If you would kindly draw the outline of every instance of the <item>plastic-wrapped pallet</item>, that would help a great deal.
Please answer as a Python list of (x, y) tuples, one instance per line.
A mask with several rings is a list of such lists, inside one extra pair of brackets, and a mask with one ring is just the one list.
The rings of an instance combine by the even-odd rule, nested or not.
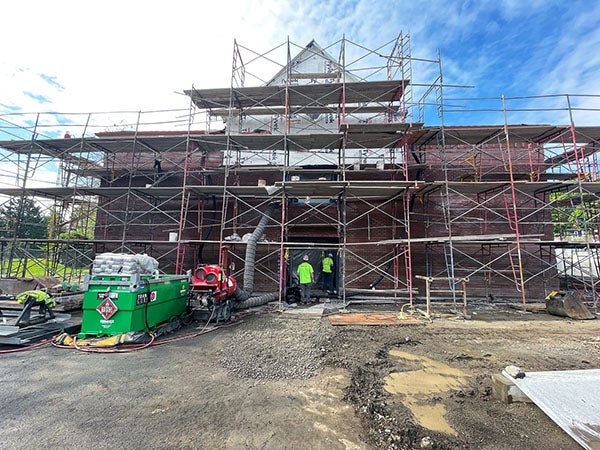
[(155, 259), (145, 254), (129, 254), (104, 253), (96, 255), (92, 268), (92, 275), (130, 275), (134, 274), (147, 275), (153, 274), (158, 268), (158, 261)]

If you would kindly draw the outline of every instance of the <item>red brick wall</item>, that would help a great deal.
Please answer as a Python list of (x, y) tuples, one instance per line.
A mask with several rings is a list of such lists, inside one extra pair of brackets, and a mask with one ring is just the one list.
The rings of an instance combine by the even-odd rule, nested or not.
[[(401, 285), (406, 284), (403, 249), (392, 244), (367, 245), (385, 240), (407, 237), (403, 201), (374, 206), (357, 200), (348, 200), (345, 232), (349, 246), (346, 261), (348, 288), (365, 288), (377, 279), (382, 272), (392, 273), (394, 266), (388, 263), (397, 254), (397, 266)], [(512, 244), (512, 259), (506, 255), (508, 244), (470, 244), (454, 241), (455, 276), (471, 275), (468, 290), (471, 296), (492, 295), (496, 298), (520, 298), (515, 282), (516, 249)], [(472, 147), (447, 146), (445, 157), (433, 146), (422, 149), (427, 167), (421, 174), (423, 181), (444, 180), (443, 161), (448, 161), (448, 179), (454, 181), (492, 178), (508, 181), (507, 151), (491, 144), (485, 144), (472, 151)], [(506, 219), (512, 212), (512, 193), (506, 189), (502, 195), (452, 192), (448, 197), (453, 237), (493, 234), (514, 234), (514, 223)], [(286, 237), (292, 240), (319, 240), (335, 241), (343, 231), (338, 221), (338, 211), (335, 203), (319, 206), (320, 214), (301, 215), (309, 209), (306, 205), (291, 202), (285, 206), (287, 211)], [(178, 230), (181, 202), (176, 200), (159, 205), (162, 212), (149, 212), (150, 205), (133, 197), (129, 201), (129, 210), (134, 212), (125, 235), (137, 240), (167, 240), (169, 232)], [(428, 195), (415, 197), (410, 210), (410, 233), (412, 238), (448, 236), (442, 205), (443, 198), (439, 190)], [(520, 234), (550, 240), (553, 230), (548, 226), (550, 210), (541, 208), (545, 199), (517, 193)], [(212, 220), (216, 224), (209, 239), (218, 240), (222, 203), (217, 199), (216, 213), (204, 213), (204, 228), (198, 229), (198, 217), (203, 206), (206, 211), (214, 209), (211, 196), (190, 202), (183, 239), (198, 239), (205, 236)], [(442, 244), (414, 243), (411, 248), (413, 275), (434, 275), (445, 276), (446, 258)], [(538, 245), (522, 247), (522, 260), (526, 279), (547, 268), (547, 276), (534, 278), (527, 286), (528, 297), (542, 298), (545, 289), (557, 287), (555, 281), (546, 286), (542, 279), (553, 277), (552, 261), (543, 261), (538, 256)], [(279, 263), (278, 245), (259, 245), (257, 258), (261, 266), (256, 274), (255, 287), (256, 292), (275, 290)], [(98, 213), (99, 224), (98, 237), (120, 240), (123, 232), (122, 224), (126, 202), (125, 198), (115, 201), (102, 201), (110, 213)], [(253, 231), (261, 216), (242, 203), (231, 200), (228, 205), (227, 218), (246, 212), (233, 221), (229, 221), (223, 235), (227, 236), (235, 230), (240, 236)], [(543, 169), (538, 150), (523, 144), (511, 145), (513, 174), (528, 176)], [(196, 152), (187, 164), (190, 169), (189, 184), (222, 184), (222, 176), (213, 175), (209, 181), (201, 170), (201, 166), (218, 166), (222, 160), (219, 153), (206, 155)], [(229, 181), (244, 186), (256, 186), (259, 178), (265, 179), (268, 186), (281, 179), (281, 172), (253, 172), (236, 175), (234, 171)], [(391, 173), (372, 171), (348, 171), (348, 180), (390, 180)], [(163, 154), (162, 171), (177, 172), (183, 163), (183, 152)], [(232, 245), (236, 272), (241, 280), (245, 245)], [(198, 259), (198, 245), (186, 246), (185, 268), (192, 268)], [(204, 262), (218, 262), (218, 245), (206, 244), (202, 254)], [(154, 162), (154, 155), (146, 153), (136, 157), (134, 166), (150, 170)], [(267, 241), (280, 241), (281, 226), (271, 221), (266, 232)], [(131, 153), (117, 154), (109, 165), (131, 167)], [(175, 173), (164, 180), (165, 186), (180, 186), (182, 177)], [(161, 263), (161, 270), (170, 270), (176, 255), (172, 251), (165, 264)], [(386, 289), (394, 287), (394, 282), (385, 277), (377, 287)], [(133, 186), (143, 186), (149, 181), (141, 176), (133, 179)], [(129, 181), (126, 177), (112, 182), (111, 186), (126, 186)], [(266, 209), (265, 199), (255, 199), (253, 204), (261, 210)], [(153, 250), (164, 256), (169, 251), (155, 244)], [(492, 274), (482, 266), (491, 260), (490, 267), (500, 274)], [(424, 293), (424, 285), (418, 281), (414, 283)], [(282, 213), (275, 211), (274, 218), (279, 221)], [(134, 224), (139, 216), (142, 224)]]

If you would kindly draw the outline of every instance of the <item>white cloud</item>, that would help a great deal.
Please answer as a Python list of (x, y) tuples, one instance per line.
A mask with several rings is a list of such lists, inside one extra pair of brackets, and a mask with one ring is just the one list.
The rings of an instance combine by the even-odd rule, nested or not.
[[(264, 0), (214, 2), (106, 0), (101, 3), (34, 0), (23, 2), (12, 0), (3, 5), (3, 26), (0, 30), (0, 38), (5, 44), (0, 55), (0, 110), (86, 112), (91, 111), (187, 109), (188, 98), (175, 93), (191, 87), (229, 87), (234, 40), (260, 53), (289, 40), (301, 47), (314, 38), (324, 47), (344, 36), (350, 41), (373, 49), (392, 39), (401, 31), (411, 32), (413, 56), (435, 59), (440, 47), (446, 83), (477, 86), (475, 90), (449, 91), (454, 96), (472, 96), (529, 95), (552, 92), (599, 92), (597, 49), (600, 39), (596, 24), (600, 10), (597, 2), (579, 0), (566, 4), (541, 0), (522, 2), (517, 0), (448, 2), (444, 0), (417, 1), (361, 0), (284, 1)], [(418, 82), (431, 81), (436, 74), (435, 66), (414, 64), (413, 79)], [(48, 99), (47, 103), (36, 101), (36, 97)]]

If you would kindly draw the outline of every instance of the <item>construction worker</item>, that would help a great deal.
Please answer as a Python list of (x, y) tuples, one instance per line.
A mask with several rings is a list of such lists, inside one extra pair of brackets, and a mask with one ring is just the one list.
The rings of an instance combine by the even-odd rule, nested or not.
[(17, 321), (20, 322), (19, 326), (26, 326), (30, 324), (31, 307), (35, 306), (39, 306), (38, 314), (44, 318), (48, 315), (49, 319), (54, 319), (55, 315), (52, 308), (56, 307), (56, 301), (50, 294), (43, 290), (29, 290), (21, 293), (16, 296), (15, 299), (18, 303), (24, 305), (22, 314)]
[(49, 308), (53, 308), (56, 304), (55, 300), (50, 294), (43, 290), (29, 290), (23, 292), (19, 294), (15, 297), (16, 301), (20, 304), (24, 304), (30, 301), (36, 304), (43, 305)]
[(310, 256), (306, 255), (303, 258), (303, 262), (298, 266), (297, 271), (299, 277), (301, 296), (301, 303), (310, 303), (311, 287), (312, 283), (314, 283), (314, 271), (312, 265), (308, 261)]
[(323, 280), (322, 291), (328, 293), (334, 292), (333, 275), (332, 269), (334, 265), (333, 256), (330, 252), (322, 261), (322, 278)]
[(159, 177), (162, 173), (162, 165), (161, 167), (162, 161), (162, 155), (160, 154), (156, 154), (154, 161), (154, 163), (153, 168), (156, 169), (156, 173)]

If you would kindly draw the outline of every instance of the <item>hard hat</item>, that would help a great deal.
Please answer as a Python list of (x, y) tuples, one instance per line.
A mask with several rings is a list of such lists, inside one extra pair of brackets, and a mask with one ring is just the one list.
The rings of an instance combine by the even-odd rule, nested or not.
[(331, 257), (333, 256), (332, 253), (328, 253), (328, 256)]
[(308, 261), (309, 260), (309, 256), (307, 255), (306, 254), (303, 258), (303, 260)]

